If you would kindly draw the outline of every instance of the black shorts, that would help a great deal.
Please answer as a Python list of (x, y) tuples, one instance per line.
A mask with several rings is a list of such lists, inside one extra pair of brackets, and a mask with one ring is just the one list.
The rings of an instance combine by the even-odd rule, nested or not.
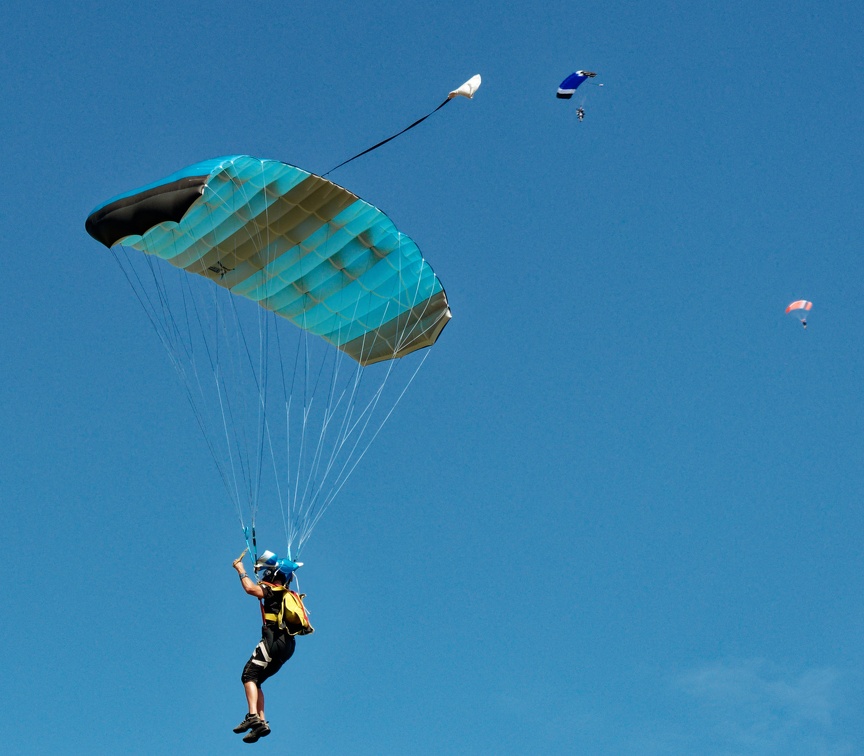
[(252, 655), (243, 670), (241, 677), (242, 683), (255, 682), (259, 687), (266, 680), (276, 673), (293, 654), (295, 649), (295, 638), (286, 631), (281, 631), (266, 624), (262, 629), (262, 640), (255, 648)]

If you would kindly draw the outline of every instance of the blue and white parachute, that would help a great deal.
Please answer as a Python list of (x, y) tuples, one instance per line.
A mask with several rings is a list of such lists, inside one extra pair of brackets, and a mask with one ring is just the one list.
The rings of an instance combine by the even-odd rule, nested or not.
[[(596, 77), (597, 73), (589, 71), (579, 70), (568, 76), (559, 86), (556, 95), (557, 99), (564, 99), (569, 100), (574, 96), (579, 88), (587, 79)], [(586, 90), (582, 90), (577, 102), (576, 114), (580, 122), (585, 118), (585, 112)], [(603, 84), (597, 84), (598, 88)]]
[(597, 74), (594, 72), (580, 70), (571, 74), (565, 78), (558, 88), (556, 97), (560, 99), (571, 99), (580, 85), (589, 78), (594, 78)]

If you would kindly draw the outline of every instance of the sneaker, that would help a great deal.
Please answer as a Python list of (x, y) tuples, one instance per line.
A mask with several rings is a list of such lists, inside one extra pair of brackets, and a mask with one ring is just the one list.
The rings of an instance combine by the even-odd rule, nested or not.
[(232, 730), (234, 732), (239, 734), (251, 729), (262, 722), (257, 714), (247, 714), (243, 721)]
[(270, 734), (270, 730), (269, 725), (265, 721), (258, 719), (258, 722), (252, 726), (251, 730), (242, 738), (245, 743), (256, 743), (260, 738)]

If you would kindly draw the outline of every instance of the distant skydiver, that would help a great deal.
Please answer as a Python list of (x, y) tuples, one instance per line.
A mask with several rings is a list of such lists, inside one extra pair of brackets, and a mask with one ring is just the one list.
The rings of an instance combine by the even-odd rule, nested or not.
[(807, 315), (813, 306), (812, 302), (805, 300), (796, 300), (788, 305), (785, 312), (792, 315), (800, 320), (804, 329), (807, 329)]
[(294, 570), (302, 565), (287, 559), (277, 559), (275, 554), (266, 550), (255, 563), (255, 573), (261, 571), (261, 579), (256, 582), (246, 573), (243, 560), (248, 548), (232, 564), (239, 574), (244, 592), (260, 600), (262, 617), (262, 639), (255, 648), (241, 675), (248, 706), (248, 713), (241, 723), (232, 729), (236, 733), (247, 733), (243, 738), (244, 742), (253, 743), (271, 733), (264, 709), (264, 696), (261, 686), (263, 682), (278, 672), (286, 661), (290, 659), (295, 649), (295, 634), (305, 634), (313, 631), (307, 622), (305, 628), (294, 627), (287, 621), (286, 610), (289, 602), (295, 597), (300, 601), (299, 597), (287, 589), (294, 577)]
[[(555, 96), (559, 99), (571, 99), (574, 95), (582, 83), (597, 76), (595, 72), (580, 70), (570, 75), (564, 79), (559, 86)], [(585, 112), (584, 107), (585, 96), (582, 96), (579, 105), (576, 110), (577, 117), (580, 122), (584, 119)], [(602, 86), (602, 84), (598, 84), (595, 86)]]

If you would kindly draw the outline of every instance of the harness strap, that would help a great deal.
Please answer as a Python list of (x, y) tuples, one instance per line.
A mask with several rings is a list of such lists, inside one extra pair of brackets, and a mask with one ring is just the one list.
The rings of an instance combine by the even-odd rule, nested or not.
[[(283, 623), (284, 611), (284, 595), (280, 604), (279, 615), (265, 612), (264, 607), (263, 599), (260, 600), (260, 606), (262, 617), (262, 623), (271, 622), (277, 622), (281, 628)], [(282, 586), (270, 583), (262, 582), (261, 585), (266, 585), (272, 589), (280, 589), (283, 591), (287, 590)]]

